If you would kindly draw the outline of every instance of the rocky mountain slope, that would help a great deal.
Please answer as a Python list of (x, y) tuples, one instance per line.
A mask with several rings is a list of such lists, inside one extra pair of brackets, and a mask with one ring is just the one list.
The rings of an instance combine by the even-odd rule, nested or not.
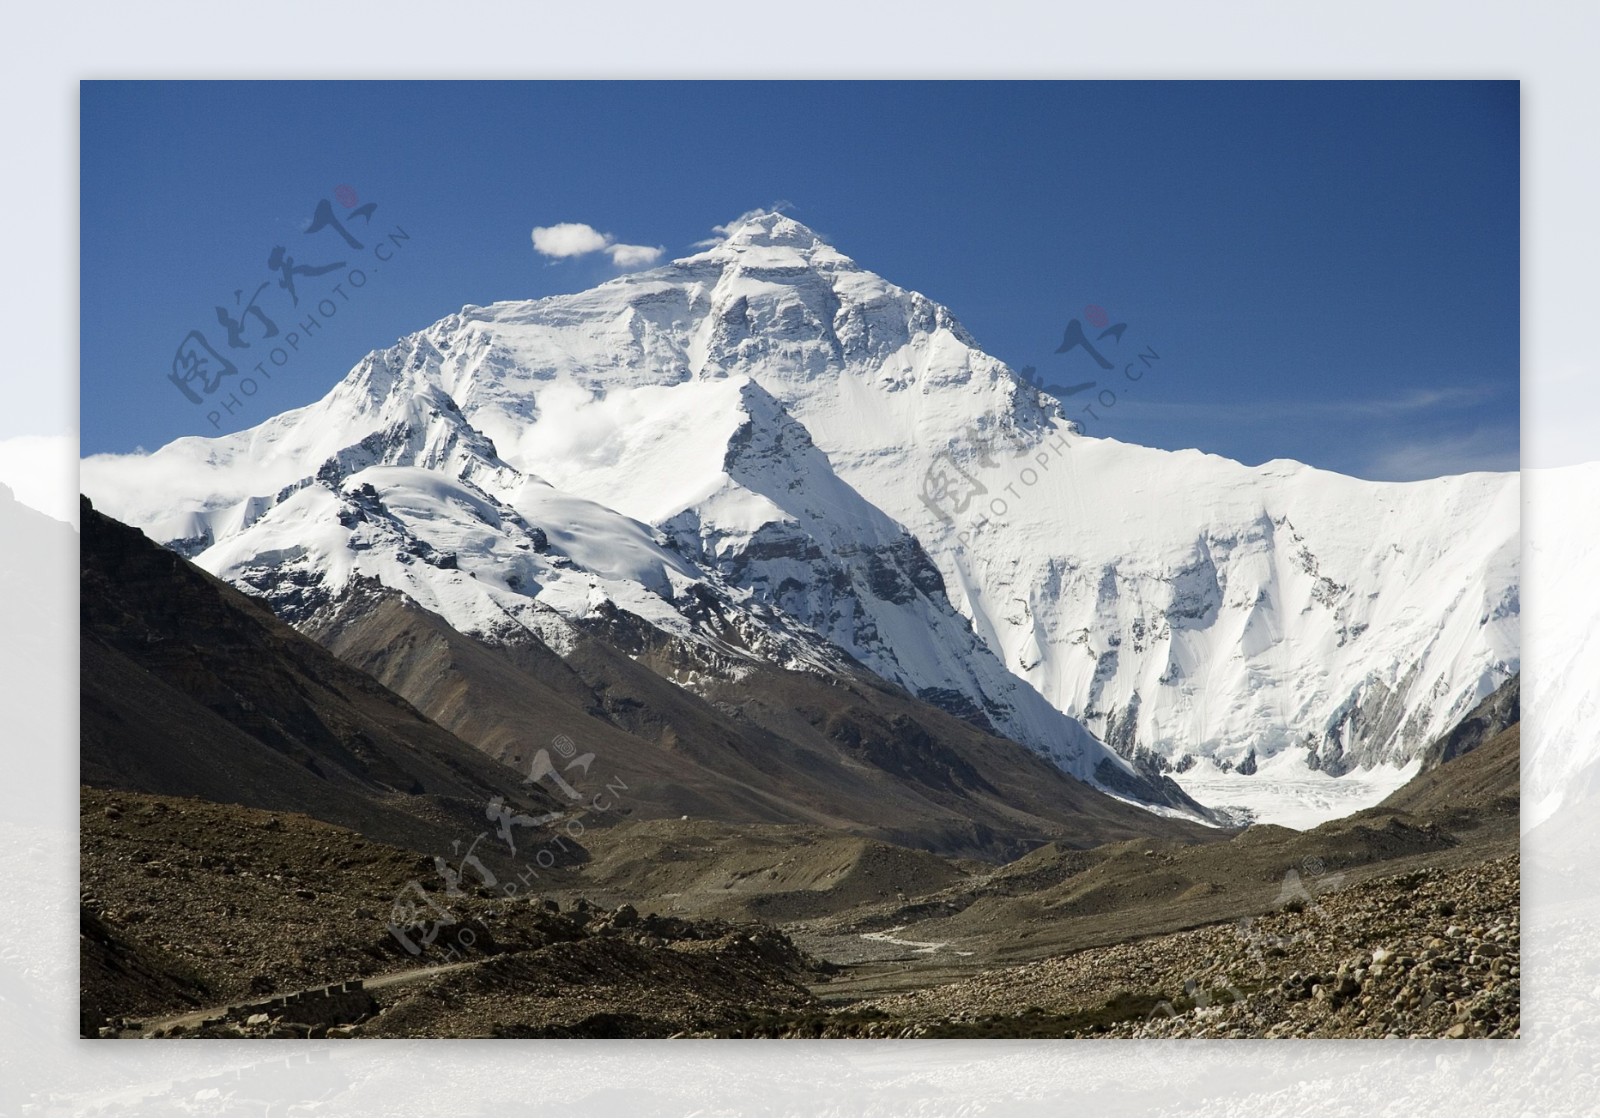
[(526, 767), (534, 747), (564, 734), (626, 787), (625, 810), (630, 816), (708, 819), (731, 822), (798, 823), (851, 830), (911, 846), (990, 859), (1010, 857), (1047, 838), (1086, 846), (1131, 834), (1194, 835), (1207, 830), (1182, 820), (1157, 818), (1085, 786), (1029, 752), (854, 669), (833, 678), (755, 665), (737, 680), (703, 680), (699, 693), (670, 684), (659, 669), (664, 653), (656, 631), (616, 622), (583, 626), (563, 658), (532, 638), (489, 643), (457, 633), (441, 619), (388, 591), (372, 591), (378, 598), (332, 610), (308, 629), (330, 649), (411, 700), (452, 731), (509, 765)]
[(362, 672), (351, 668), (273, 616), (272, 611), (97, 511), (85, 500), (82, 507), (80, 767), (85, 784), (189, 796), (257, 808), (302, 812), (414, 850), (449, 849), (451, 839), (481, 830), (486, 804), (496, 795), (522, 815), (537, 816), (559, 807), (545, 786), (524, 786), (518, 773), (450, 734)]
[(583, 832), (625, 819), (689, 816), (739, 823), (805, 824), (867, 835), (947, 854), (1004, 859), (1047, 840), (1087, 846), (1130, 835), (1196, 836), (1209, 829), (1189, 821), (1158, 818), (1076, 781), (1038, 757), (852, 667), (831, 678), (751, 664), (738, 681), (722, 681), (703, 696), (674, 684), (656, 666), (671, 638), (615, 615), (574, 629), (565, 659), (531, 636), (493, 643), (467, 637), (399, 593), (365, 582), (320, 615), (314, 630), (339, 656), (277, 619), (268, 609), (84, 502), (81, 774), (91, 784), (303, 812), (430, 855), (441, 855), (497, 824), (490, 802), (526, 820), (510, 833), (548, 840), (554, 813), (580, 853)]
[(1521, 673), (1509, 680), (1483, 701), (1446, 734), (1437, 739), (1423, 755), (1423, 770), (1432, 769), (1477, 749), (1520, 722), (1521, 716)]

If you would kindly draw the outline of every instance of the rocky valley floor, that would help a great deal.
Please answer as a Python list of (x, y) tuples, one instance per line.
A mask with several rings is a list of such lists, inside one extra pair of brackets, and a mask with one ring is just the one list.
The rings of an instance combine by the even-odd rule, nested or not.
[(1129, 841), (1084, 851), (1050, 844), (999, 868), (846, 835), (789, 827), (763, 829), (692, 821), (634, 821), (588, 835), (580, 857), (507, 896), (514, 870), (492, 860), (450, 882), (435, 861), (305, 817), (182, 798), (85, 788), (82, 803), (82, 1030), (86, 1037), (1516, 1037), (1519, 1027), (1518, 857), (1502, 811), (1438, 819), (1378, 810), (1303, 833), (1261, 826), (1207, 843)]

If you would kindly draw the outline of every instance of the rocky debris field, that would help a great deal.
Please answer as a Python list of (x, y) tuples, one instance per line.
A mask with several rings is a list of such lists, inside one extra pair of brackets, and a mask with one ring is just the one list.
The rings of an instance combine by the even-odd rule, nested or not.
[[(80, 897), (85, 939), (100, 947), (103, 965), (83, 968), (83, 1026), (117, 1015), (138, 1017), (306, 988), (403, 967), (410, 957), (385, 929), (393, 901), (411, 879), (432, 871), (431, 861), (305, 817), (182, 798), (84, 788), (80, 800)], [(137, 978), (145, 974), (173, 977), (160, 983)], [(182, 988), (183, 1001), (172, 1001), (173, 983)]]
[(1519, 862), (1510, 856), (1450, 870), (1424, 869), (1315, 894), (1304, 888), (1269, 915), (1090, 950), (985, 973), (959, 982), (853, 1005), (840, 1033), (849, 1036), (1504, 1038), (1517, 1037), (1520, 1026)]
[(536, 1037), (583, 1038), (727, 1036), (753, 1015), (782, 1015), (816, 1005), (805, 984), (814, 976), (814, 962), (804, 957), (782, 933), (766, 927), (733, 928), (717, 923), (683, 923), (688, 936), (667, 940), (644, 918), (624, 929), (614, 928), (615, 914), (602, 917), (604, 931), (559, 949), (504, 954), (436, 978), (423, 987), (407, 990), (372, 1021), (356, 1029), (356, 1037)]
[(147, 1036), (178, 1038), (552, 1037), (579, 1038), (726, 1036), (754, 1016), (776, 1017), (816, 1005), (805, 984), (817, 967), (776, 930), (639, 915), (628, 905), (613, 911), (582, 904), (565, 913), (540, 905), (543, 924), (554, 937), (544, 947), (507, 949), (480, 959), (462, 960), (381, 976), (363, 988), (354, 983), (276, 1001), (287, 1005), (244, 1004), (213, 1014), (155, 1026)]
[[(1329, 860), (1301, 858), (1306, 874), (1261, 878), (1269, 865), (1298, 850), (1259, 828), (1207, 850), (1121, 844), (1086, 853), (1045, 849), (985, 877), (994, 890), (939, 904), (959, 883), (916, 899), (894, 900), (910, 855), (881, 869), (874, 844), (811, 845), (790, 854), (746, 850), (732, 834), (708, 842), (710, 867), (674, 863), (682, 843), (603, 851), (598, 866), (558, 867), (538, 893), (491, 888), (462, 862), (452, 884), (435, 861), (305, 817), (187, 799), (85, 788), (82, 798), (82, 1031), (85, 1036), (326, 1037), (506, 1036), (603, 1037), (1516, 1037), (1520, 1026), (1519, 862), (1514, 855), (1472, 856), (1464, 845), (1402, 845), (1403, 865), (1386, 874), (1330, 843)], [(1076, 927), (1133, 919), (1194, 895), (1194, 882), (1225, 875), (1181, 872), (1183, 861), (1222, 857), (1262, 895), (1254, 918), (1195, 920), (1188, 930), (1169, 932), (1182, 913), (1140, 938), (1057, 948), (1015, 960), (970, 954), (985, 943), (985, 921), (1011, 918), (1009, 937), (1042, 948)], [(816, 893), (847, 905), (848, 924), (820, 937), (802, 923), (780, 929), (750, 916), (767, 895), (810, 913)], [(652, 886), (630, 905), (619, 885)], [(694, 901), (701, 912), (644, 913)], [(390, 924), (403, 909), (413, 918), (398, 937)], [(716, 855), (725, 848), (747, 853), (736, 867)], [(602, 905), (584, 894), (600, 885)]]
[[(610, 908), (529, 893), (510, 898), (468, 876), (448, 894), (431, 859), (364, 840), (352, 832), (303, 817), (185, 799), (84, 788), (81, 803), (82, 1029), (85, 1036), (239, 1037), (404, 1036), (660, 1036), (727, 1028), (754, 1015), (788, 1012), (815, 1003), (805, 985), (828, 971), (769, 925), (640, 913), (629, 903)], [(362, 979), (359, 997), (303, 999), (282, 1008), (261, 1006), (273, 997)], [(396, 899), (413, 906), (420, 924), (401, 927), (415, 954), (389, 929)]]

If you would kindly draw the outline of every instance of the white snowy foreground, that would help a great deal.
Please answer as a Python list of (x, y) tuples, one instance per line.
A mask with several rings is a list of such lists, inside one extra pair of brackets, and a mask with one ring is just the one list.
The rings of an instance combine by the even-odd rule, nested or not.
[[(570, 625), (614, 605), (687, 642), (704, 642), (727, 672), (750, 656), (809, 671), (833, 671), (841, 650), (908, 690), (1024, 743), (1076, 775), (1115, 790), (1129, 773), (1195, 764), (1175, 777), (1201, 800), (1248, 807), (1261, 821), (1312, 821), (1377, 802), (1430, 743), (1520, 667), (1517, 475), (1477, 474), (1404, 484), (1367, 482), (1280, 460), (1254, 468), (1196, 451), (1168, 452), (1081, 434), (1054, 399), (981, 350), (949, 310), (872, 274), (787, 216), (751, 217), (710, 250), (576, 294), (465, 309), (363, 360), (321, 400), (229, 437), (181, 439), (149, 455), (92, 457), (83, 461), (83, 487), (98, 507), (282, 607), (338, 594), (356, 575), (378, 579), (486, 640), (522, 628), (560, 649)], [(1123, 370), (1176, 359), (1131, 336), (1102, 343)], [(696, 621), (700, 592), (713, 593), (743, 638), (731, 646)]]

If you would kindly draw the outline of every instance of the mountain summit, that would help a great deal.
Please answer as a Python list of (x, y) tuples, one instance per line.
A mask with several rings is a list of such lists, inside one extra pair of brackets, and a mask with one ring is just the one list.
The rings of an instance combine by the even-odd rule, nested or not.
[(1055, 400), (985, 353), (948, 309), (863, 269), (793, 218), (767, 212), (747, 217), (707, 250), (567, 296), (466, 308), (362, 361), (321, 400), (229, 437), (179, 440), (148, 456), (86, 459), (83, 486), (98, 505), (309, 627), (362, 578), (376, 580), (485, 642), (532, 634), (560, 654), (598, 617), (622, 613), (674, 643), (673, 679), (702, 692), (761, 663), (828, 676), (861, 666), (913, 695), (1031, 748), (1082, 780), (1166, 811), (1196, 811), (1171, 778), (1258, 813), (1278, 795), (1323, 797), (1335, 786), (1373, 804), (1409, 770), (1363, 785), (1350, 772), (1412, 765), (1430, 743), (1519, 668), (1516, 476), (1472, 475), (1406, 484), (1370, 483), (1280, 461), (1253, 468), (1195, 451), (1167, 452), (1082, 435)]
[(831, 244), (804, 224), (777, 211), (755, 211), (730, 224), (727, 234), (714, 246), (713, 252), (730, 253), (752, 246), (766, 247), (783, 246), (803, 250), (824, 249), (836, 253)]

